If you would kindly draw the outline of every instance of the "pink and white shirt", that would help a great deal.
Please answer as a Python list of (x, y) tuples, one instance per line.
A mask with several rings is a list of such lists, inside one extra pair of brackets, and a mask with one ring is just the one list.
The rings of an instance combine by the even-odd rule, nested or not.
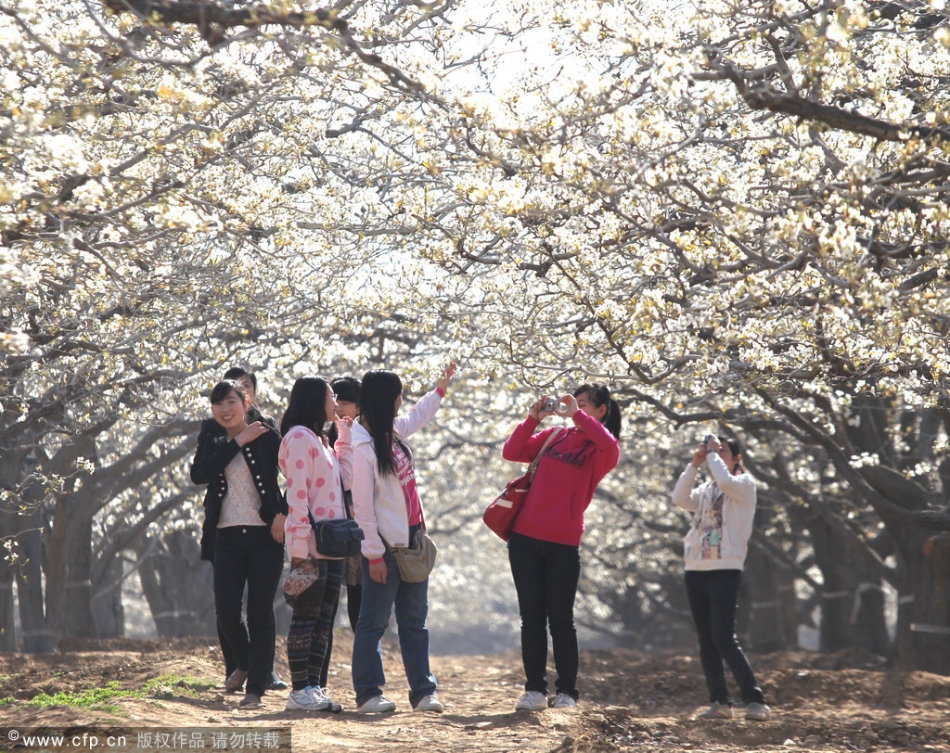
[(308, 515), (308, 509), (315, 521), (341, 519), (347, 515), (344, 506), (340, 462), (325, 437), (318, 437), (312, 430), (300, 425), (292, 427), (282, 440), (278, 456), (278, 466), (286, 478), (288, 513), (285, 525), (285, 543), (290, 557), (303, 559), (309, 556), (324, 559), (328, 558), (317, 552)]

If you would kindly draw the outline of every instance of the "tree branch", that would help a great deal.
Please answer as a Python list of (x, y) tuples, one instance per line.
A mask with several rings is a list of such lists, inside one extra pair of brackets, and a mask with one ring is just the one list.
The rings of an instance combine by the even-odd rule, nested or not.
[(337, 34), (348, 49), (364, 63), (383, 72), (393, 84), (400, 84), (411, 90), (422, 93), (424, 87), (393, 66), (385, 63), (379, 55), (366, 52), (353, 36), (348, 24), (333, 11), (322, 9), (300, 12), (277, 12), (265, 5), (238, 8), (228, 7), (204, 0), (105, 0), (106, 7), (118, 14), (131, 12), (146, 20), (157, 20), (163, 24), (182, 24), (195, 25), (204, 39), (213, 46), (223, 42), (223, 30), (235, 27), (257, 28), (267, 25), (273, 25), (297, 28), (320, 27)]
[(899, 125), (839, 108), (814, 102), (794, 93), (785, 93), (766, 83), (748, 84), (752, 73), (741, 70), (727, 61), (711, 63), (721, 72), (722, 77), (731, 80), (746, 103), (752, 110), (764, 110), (794, 116), (802, 120), (822, 123), (832, 128), (872, 137), (882, 141), (906, 141), (912, 138), (931, 139), (950, 142), (950, 128), (938, 127)]

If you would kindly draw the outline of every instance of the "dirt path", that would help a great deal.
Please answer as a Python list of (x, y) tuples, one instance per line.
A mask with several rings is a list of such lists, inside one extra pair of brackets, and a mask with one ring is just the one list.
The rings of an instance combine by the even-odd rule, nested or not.
[[(212, 641), (113, 642), (107, 651), (78, 651), (45, 656), (0, 655), (0, 750), (37, 751), (38, 746), (10, 743), (9, 731), (43, 727), (78, 732), (125, 733), (129, 750), (183, 750), (181, 741), (164, 747), (136, 745), (142, 730), (209, 728), (222, 731), (279, 729), (295, 751), (436, 751), (476, 753), (633, 750), (678, 753), (701, 751), (950, 751), (950, 678), (924, 673), (899, 674), (882, 669), (863, 657), (787, 653), (752, 657), (775, 713), (769, 723), (750, 723), (741, 718), (713, 723), (692, 719), (705, 702), (700, 670), (695, 658), (676, 654), (649, 655), (623, 650), (582, 653), (582, 702), (576, 711), (513, 712), (513, 704), (522, 691), (520, 660), (516, 654), (484, 656), (437, 656), (432, 662), (446, 707), (444, 715), (411, 712), (398, 653), (388, 646), (384, 661), (389, 679), (387, 695), (398, 703), (397, 713), (367, 717), (354, 714), (348, 675), (349, 641), (343, 630), (335, 645), (330, 691), (346, 707), (342, 714), (284, 712), (285, 692), (268, 693), (263, 708), (249, 711), (236, 708), (241, 695), (224, 695), (218, 687), (192, 690), (171, 678), (187, 677), (219, 682), (222, 670)], [(43, 693), (86, 691), (111, 684), (112, 689), (147, 690), (138, 696), (104, 699), (105, 707), (66, 705), (39, 707), (28, 702)]]

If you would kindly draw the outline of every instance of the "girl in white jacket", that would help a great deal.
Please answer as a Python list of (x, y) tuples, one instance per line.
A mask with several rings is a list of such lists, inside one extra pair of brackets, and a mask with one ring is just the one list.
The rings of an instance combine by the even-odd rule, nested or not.
[(443, 373), (436, 388), (420, 399), (405, 418), (397, 415), (402, 404), (402, 383), (392, 371), (374, 370), (363, 375), (360, 394), (360, 420), (353, 427), (351, 444), (342, 438), (334, 445), (342, 459), (352, 452), (352, 477), (351, 490), (355, 517), (365, 535), (362, 545), (364, 579), (361, 607), (354, 638), (352, 669), (357, 711), (362, 714), (395, 711), (395, 703), (382, 695), (385, 681), (380, 640), (395, 609), (400, 647), (409, 686), (409, 702), (416, 711), (442, 712), (443, 707), (436, 694), (437, 682), (429, 667), (429, 639), (426, 625), (428, 581), (408, 582), (402, 580), (389, 548), (409, 546), (416, 531), (425, 526), (422, 506), (416, 485), (414, 458), (404, 439), (429, 422), (439, 408), (455, 370), (453, 363)]
[[(711, 707), (702, 714), (701, 718), (731, 718), (733, 714), (727, 687), (723, 661), (728, 664), (740, 689), (743, 703), (747, 704), (746, 719), (763, 722), (770, 718), (770, 710), (735, 633), (735, 619), (742, 571), (752, 530), (757, 497), (755, 482), (741, 467), (741, 449), (737, 440), (720, 438), (712, 435), (696, 449), (690, 463), (678, 479), (672, 494), (673, 503), (693, 513), (691, 526), (684, 540), (685, 578), (690, 606), (699, 640), (701, 661), (710, 696)], [(706, 465), (713, 479), (693, 489), (702, 463)]]

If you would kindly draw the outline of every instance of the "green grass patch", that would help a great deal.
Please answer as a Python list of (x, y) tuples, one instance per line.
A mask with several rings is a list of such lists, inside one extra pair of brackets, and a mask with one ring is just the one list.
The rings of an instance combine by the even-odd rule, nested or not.
[(52, 695), (45, 693), (41, 693), (31, 699), (26, 703), (37, 707), (65, 706), (98, 709), (114, 712), (119, 709), (111, 702), (121, 697), (131, 697), (141, 692), (139, 691), (122, 689), (117, 681), (105, 683), (105, 686), (87, 689), (77, 692), (59, 692)]
[(178, 695), (195, 696), (213, 688), (218, 684), (215, 680), (187, 676), (169, 675), (152, 679), (145, 683), (142, 690), (146, 696), (155, 697), (166, 697)]
[(115, 701), (125, 698), (166, 698), (184, 695), (194, 697), (216, 685), (215, 681), (185, 676), (169, 675), (148, 680), (141, 688), (121, 688), (119, 681), (111, 681), (100, 687), (90, 688), (75, 692), (59, 692), (53, 695), (41, 693), (26, 702), (30, 705), (42, 707), (57, 706), (67, 706), (102, 710), (114, 713), (118, 711)]

